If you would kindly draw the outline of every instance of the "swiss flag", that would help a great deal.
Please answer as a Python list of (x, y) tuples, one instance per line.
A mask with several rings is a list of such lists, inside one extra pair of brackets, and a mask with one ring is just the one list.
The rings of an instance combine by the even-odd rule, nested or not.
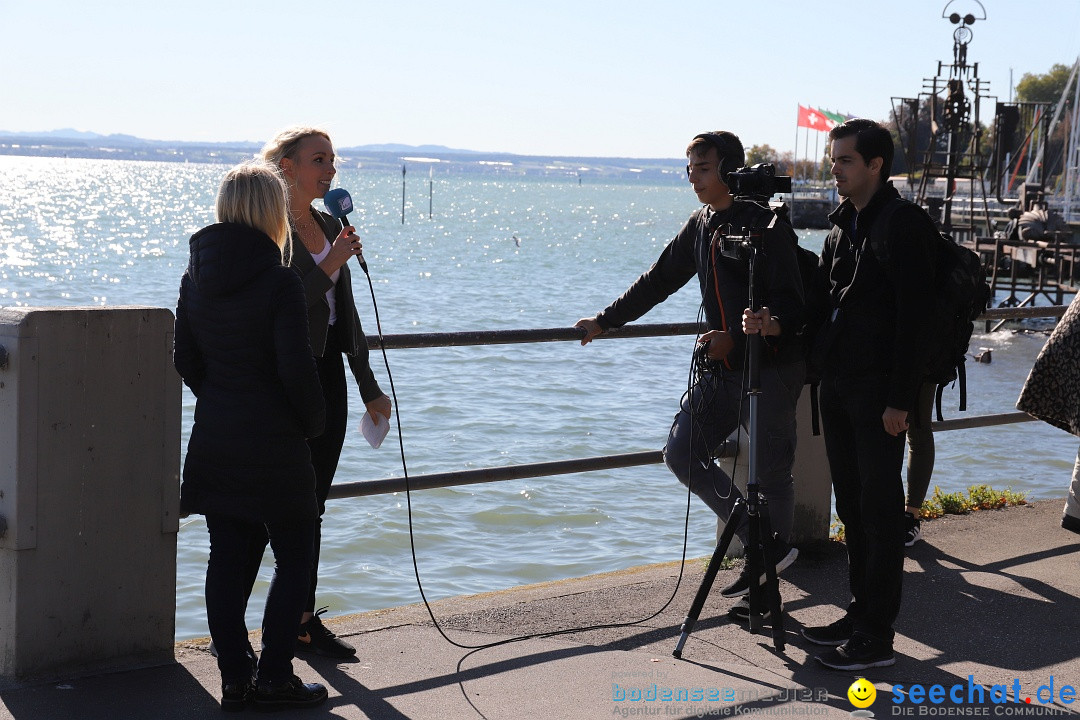
[(829, 130), (837, 124), (817, 110), (798, 105), (798, 127), (805, 127), (824, 132)]

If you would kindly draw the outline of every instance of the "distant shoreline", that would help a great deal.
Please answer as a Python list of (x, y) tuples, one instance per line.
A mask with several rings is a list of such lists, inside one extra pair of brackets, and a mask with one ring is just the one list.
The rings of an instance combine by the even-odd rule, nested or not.
[[(340, 168), (382, 169), (399, 173), (403, 166), (414, 173), (471, 173), (502, 176), (518, 176), (645, 181), (664, 184), (685, 183), (685, 159), (606, 158), (562, 156), (533, 156), (458, 150), (433, 146), (361, 146), (337, 148)], [(128, 136), (97, 136), (84, 139), (51, 135), (15, 134), (0, 134), (0, 155), (14, 156), (189, 163), (235, 164), (253, 158), (261, 148), (261, 144), (245, 142), (215, 143), (146, 141)]]

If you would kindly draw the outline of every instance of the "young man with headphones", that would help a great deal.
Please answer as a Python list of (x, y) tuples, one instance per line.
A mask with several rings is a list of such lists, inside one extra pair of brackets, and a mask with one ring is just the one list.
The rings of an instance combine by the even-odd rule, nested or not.
[[(761, 395), (758, 406), (761, 455), (758, 465), (760, 490), (768, 501), (775, 538), (773, 561), (779, 573), (793, 562), (798, 551), (789, 545), (793, 522), (794, 488), (791, 474), (796, 442), (795, 408), (805, 377), (803, 354), (793, 337), (803, 324), (803, 290), (796, 252), (797, 238), (788, 223), (777, 220), (768, 206), (732, 196), (725, 179), (745, 162), (743, 146), (734, 133), (719, 131), (697, 135), (686, 149), (688, 179), (703, 206), (696, 210), (649, 270), (642, 274), (615, 302), (594, 317), (580, 319), (575, 326), (584, 329), (583, 346), (608, 329), (636, 320), (697, 276), (708, 330), (699, 340), (709, 359), (708, 367), (682, 399), (664, 450), (666, 466), (726, 523), (741, 493), (728, 475), (714, 461), (723, 443), (738, 426), (748, 427), (746, 338), (739, 324), (749, 296), (749, 266), (747, 258), (725, 251), (722, 236), (765, 228), (757, 261), (759, 268), (755, 290), (763, 311), (789, 332), (765, 339), (760, 356)], [(722, 596), (745, 598), (732, 610), (736, 617), (748, 616), (745, 600), (752, 579), (745, 567), (739, 578), (721, 591)], [(745, 546), (749, 543), (746, 517), (735, 532)]]

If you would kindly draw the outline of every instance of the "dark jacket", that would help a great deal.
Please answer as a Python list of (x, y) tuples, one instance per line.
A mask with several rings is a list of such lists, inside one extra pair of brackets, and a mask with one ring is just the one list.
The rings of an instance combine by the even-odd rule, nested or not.
[(220, 223), (203, 229), (190, 238), (189, 266), (182, 279), (176, 313), (173, 364), (197, 398), (195, 416), (184, 465), (180, 504), (187, 513), (226, 514), (257, 522), (317, 514), (314, 473), (306, 439), (321, 434), (325, 418), (324, 401), (308, 339), (306, 306), (301, 282), (293, 271), (282, 265), (278, 249), (266, 235), (242, 224)]
[[(330, 309), (325, 294), (331, 287), (335, 287), (336, 325), (352, 373), (358, 385), (363, 400), (366, 404), (384, 394), (374, 376), (369, 363), (369, 351), (366, 338), (355, 305), (352, 288), (350, 266), (342, 265), (336, 287), (330, 278), (315, 263), (311, 255), (305, 248), (295, 231), (290, 238), (290, 265), (302, 278), (307, 307), (311, 347), (316, 357), (323, 357), (329, 326)], [(342, 224), (333, 217), (312, 208), (311, 213), (331, 242), (342, 230)]]
[(821, 268), (828, 281), (827, 306), (807, 308), (813, 322), (821, 326), (813, 363), (824, 378), (883, 376), (888, 383), (887, 406), (911, 411), (925, 372), (928, 333), (934, 325), (933, 242), (938, 232), (928, 215), (916, 205), (906, 204), (895, 211), (883, 233), (889, 260), (884, 265), (868, 243), (870, 230), (884, 205), (899, 195), (890, 183), (881, 187), (861, 213), (846, 199), (829, 217), (834, 226), (826, 239), (821, 256)]
[[(776, 217), (770, 209), (749, 201), (736, 200), (731, 208), (715, 213), (707, 205), (695, 212), (649, 270), (640, 276), (623, 295), (597, 316), (596, 321), (605, 329), (621, 326), (637, 319), (682, 287), (697, 274), (707, 323), (710, 329), (728, 331), (736, 344), (727, 357), (728, 368), (742, 368), (746, 340), (741, 329), (742, 312), (748, 305), (749, 267), (748, 256), (733, 257), (735, 249), (729, 242), (727, 255), (720, 237), (728, 227), (737, 234), (744, 228), (763, 228)], [(761, 252), (758, 258), (759, 280), (755, 290), (760, 305), (769, 307), (771, 314), (779, 318), (783, 332), (781, 337), (767, 337), (761, 357), (764, 366), (801, 360), (802, 352), (793, 337), (803, 324), (803, 287), (796, 254), (797, 237), (786, 222), (777, 220), (773, 228), (764, 233)]]

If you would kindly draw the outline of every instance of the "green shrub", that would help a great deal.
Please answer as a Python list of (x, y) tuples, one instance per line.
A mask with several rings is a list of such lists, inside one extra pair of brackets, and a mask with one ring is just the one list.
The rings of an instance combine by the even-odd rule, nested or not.
[[(994, 489), (987, 485), (973, 485), (968, 488), (967, 497), (961, 492), (945, 493), (936, 485), (932, 496), (923, 502), (919, 514), (921, 519), (928, 520), (940, 517), (945, 514), (966, 514), (974, 510), (987, 509), (996, 509), (1027, 504), (1024, 492), (1013, 491), (1010, 487), (1000, 491)], [(830, 526), (830, 538), (843, 543), (845, 537), (845, 529), (837, 516), (833, 514), (833, 520)]]
[(933, 498), (936, 503), (940, 507), (943, 514), (964, 514), (970, 511), (971, 507), (967, 500), (961, 492), (947, 493), (942, 492), (940, 487), (935, 486)]
[(844, 524), (839, 519), (834, 513), (829, 532), (830, 539), (840, 542), (844, 542), (846, 537), (845, 528)]

